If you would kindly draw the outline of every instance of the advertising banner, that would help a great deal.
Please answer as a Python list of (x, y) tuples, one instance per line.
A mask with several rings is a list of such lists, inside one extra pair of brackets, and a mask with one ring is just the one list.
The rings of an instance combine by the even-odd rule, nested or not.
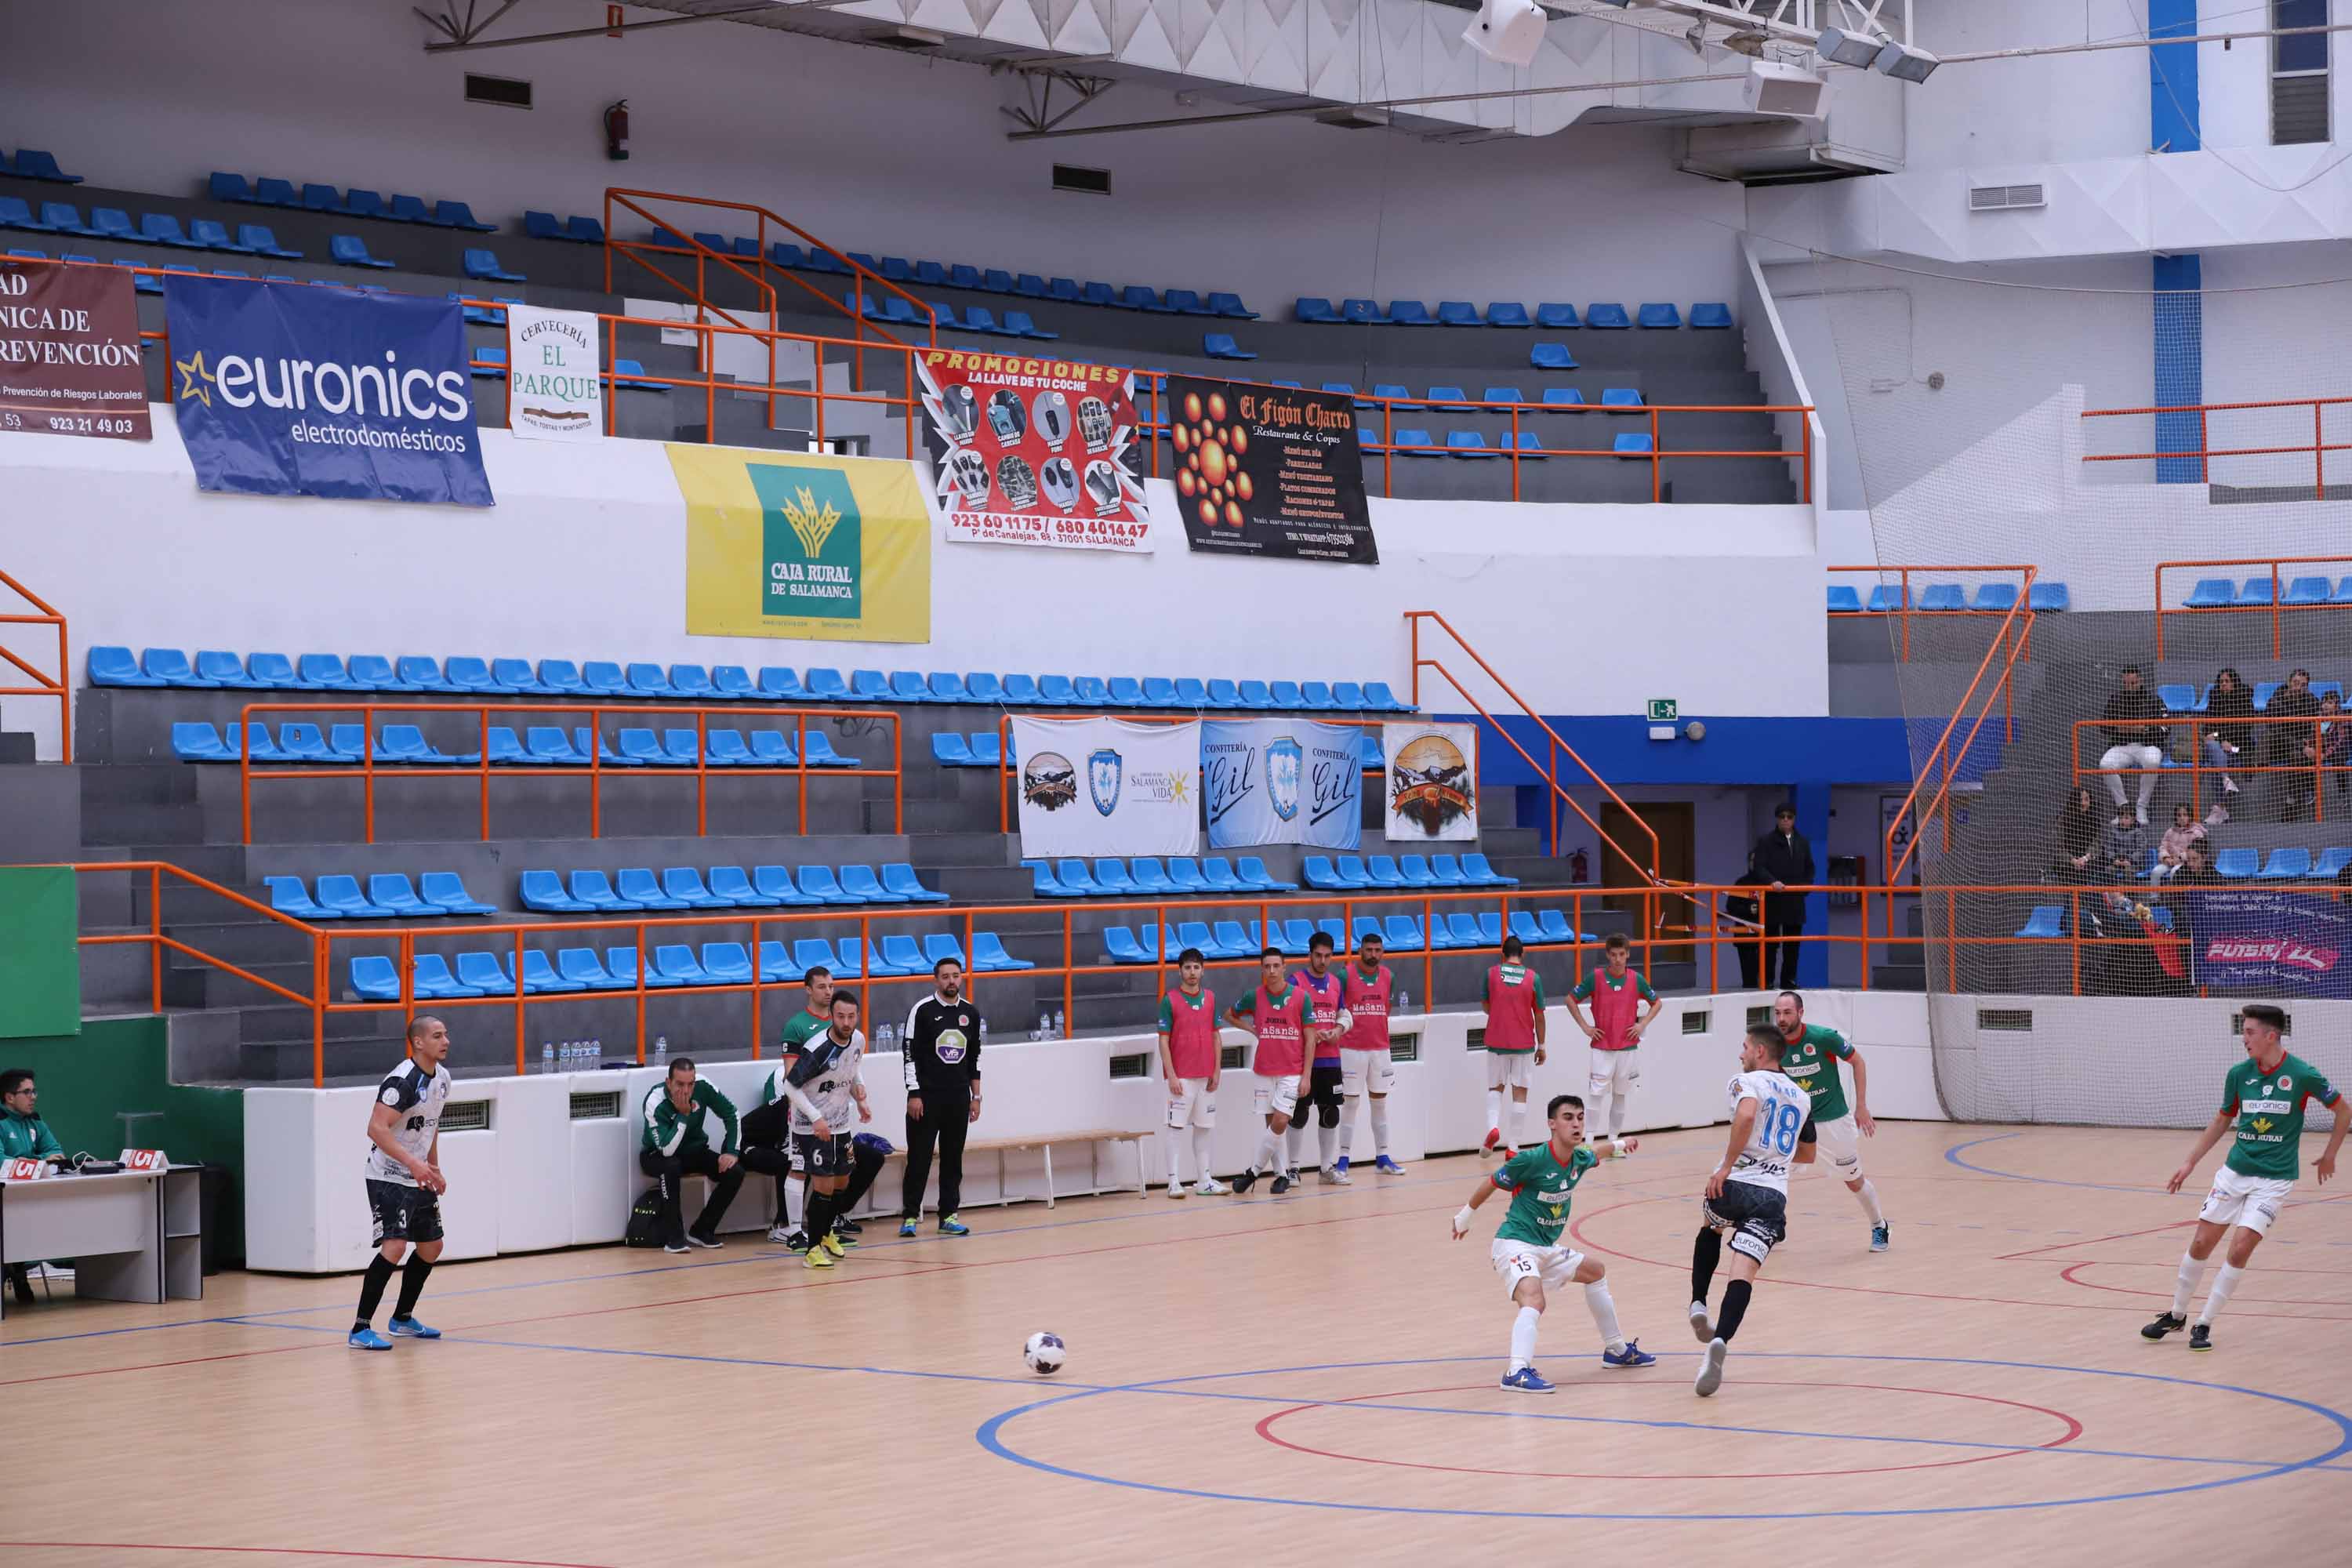
[(1129, 467), (1137, 426), (1131, 372), (1042, 356), (955, 350), (927, 350), (918, 354), (936, 491), (949, 541), (1150, 552), (1149, 507)]
[(598, 318), (593, 313), (510, 304), (508, 308), (510, 367), (508, 397), (509, 426), (516, 437), (534, 439), (572, 441), (603, 440), (605, 426)]
[(930, 636), (930, 524), (914, 465), (907, 462), (672, 444), (666, 448), (687, 507), (686, 629), (689, 634), (905, 643), (928, 643)]
[(1012, 721), (1014, 753), (1019, 759), (1021, 853), (1025, 858), (1191, 855), (1198, 849), (1202, 724), (1196, 721), (1155, 726), (1107, 719), (1047, 720), (1015, 717)]
[(2168, 890), (2165, 900), (2184, 910), (2191, 943), (2193, 984), (2239, 994), (2272, 997), (2352, 998), (2352, 908), (2324, 896), (2255, 889), (2200, 887)]
[(1284, 844), (1352, 850), (1360, 847), (1363, 768), (1356, 728), (1289, 718), (1205, 722), (1201, 751), (1202, 796), (1212, 849)]
[(40, 264), (0, 258), (0, 430), (134, 439), (150, 439), (151, 428), (131, 273), (117, 268)]
[(1381, 726), (1387, 780), (1386, 837), (1391, 842), (1473, 841), (1477, 837), (1476, 725), (1393, 722)]
[(491, 506), (495, 501), (481, 460), (460, 307), (453, 300), (291, 284), (254, 283), (173, 274), (165, 281), (173, 403), (199, 486), (205, 490)]
[(1364, 489), (1361, 449), (1352, 399), (1344, 395), (1249, 385), (1184, 376), (1167, 378), (1177, 494), (1190, 547), (1196, 551), (1367, 563), (1379, 562)]

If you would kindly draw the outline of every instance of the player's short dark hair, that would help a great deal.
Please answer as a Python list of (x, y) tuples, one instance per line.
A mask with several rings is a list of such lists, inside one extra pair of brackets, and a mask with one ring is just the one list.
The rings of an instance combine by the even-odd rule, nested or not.
[(691, 1058), (680, 1056), (670, 1058), (667, 1065), (667, 1076), (674, 1076), (682, 1070), (691, 1074), (697, 1070), (697, 1065)]
[(1357, 945), (1360, 949), (1367, 945), (1384, 945), (1384, 937), (1378, 930), (1368, 930), (1359, 937)]
[(1318, 929), (1311, 934), (1308, 943), (1310, 952), (1318, 950), (1328, 952), (1335, 950), (1335, 941), (1328, 931)]
[(1782, 816), (1794, 816), (1798, 814), (1792, 802), (1784, 802), (1775, 806), (1774, 815), (1776, 818)]
[(855, 991), (845, 988), (837, 988), (831, 998), (831, 1005), (837, 1006), (845, 1001), (854, 1008), (860, 1007), (860, 999)]
[(2241, 1014), (2243, 1021), (2265, 1025), (2275, 1032), (2284, 1033), (2288, 1018), (2284, 1009), (2269, 1004), (2252, 1004), (2242, 1007)]
[(1747, 1031), (1747, 1038), (1761, 1045), (1769, 1045), (1777, 1058), (1786, 1049), (1786, 1041), (1776, 1028), (1768, 1024), (1751, 1026)]
[(32, 1082), (37, 1078), (33, 1070), (20, 1068), (12, 1068), (0, 1072), (0, 1095), (12, 1095), (20, 1091), (26, 1084)]
[(1506, 958), (1518, 957), (1524, 952), (1524, 943), (1517, 935), (1509, 935), (1505, 938), (1501, 946), (1502, 955)]
[(804, 975), (804, 983), (813, 986), (818, 980), (832, 979), (832, 972), (827, 966), (818, 965), (807, 969)]
[(1279, 959), (1284, 956), (1280, 949), (1270, 946), (1262, 949), (1258, 956), (1261, 964), (1268, 956)]
[(1801, 993), (1794, 990), (1781, 990), (1778, 995), (1790, 1000), (1795, 1003), (1801, 1011), (1804, 1008), (1804, 1000)]
[(1581, 1097), (1572, 1094), (1561, 1094), (1553, 1097), (1546, 1105), (1546, 1121), (1555, 1117), (1563, 1106), (1573, 1106), (1580, 1110), (1585, 1110), (1585, 1103)]
[(1206, 963), (1205, 956), (1198, 947), (1187, 947), (1179, 953), (1177, 961), (1180, 965), (1190, 963)]
[(935, 962), (932, 972), (935, 979), (944, 968), (951, 965), (961, 970), (963, 966), (962, 960), (951, 955), (942, 957)]
[(1623, 932), (1612, 932), (1605, 939), (1603, 944), (1605, 951), (1630, 951), (1630, 940)]
[(430, 1026), (444, 1024), (438, 1016), (430, 1015), (419, 1015), (410, 1020), (406, 1026), (405, 1038), (412, 1043), (424, 1039), (429, 1031)]

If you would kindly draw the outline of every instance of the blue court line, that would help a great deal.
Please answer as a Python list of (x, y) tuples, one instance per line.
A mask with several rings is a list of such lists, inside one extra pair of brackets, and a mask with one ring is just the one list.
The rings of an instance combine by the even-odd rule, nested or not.
[[(2257, 1390), (2158, 1374), (1969, 1358), (1775, 1352), (1760, 1352), (1742, 1359), (1818, 1361), (1825, 1360), (1990, 1367), (2134, 1379), (2241, 1394), (2308, 1410), (2335, 1423), (2341, 1436), (2335, 1447), (2305, 1459), (2215, 1480), (2129, 1492), (2032, 1501), (1874, 1510), (1815, 1510), (1774, 1513), (1646, 1513), (1481, 1510), (1367, 1503), (1234, 1493), (1126, 1479), (1071, 1469), (1014, 1451), (1001, 1437), (1004, 1426), (1022, 1415), (1100, 1394), (1100, 1391), (1079, 1391), (1013, 1407), (987, 1419), (975, 1432), (975, 1439), (987, 1451), (1016, 1464), (1069, 1479), (1171, 1496), (1354, 1512), (1455, 1517), (1661, 1521), (1749, 1521), (1759, 1519), (1877, 1518), (2002, 1512), (2146, 1499), (2213, 1489), (2321, 1467), (2352, 1450), (2352, 1418), (2315, 1403)], [(1263, 1369), (1158, 1380), (1118, 1386), (1109, 1392), (1155, 1391), (1171, 1384), (1293, 1373), (1433, 1364), (1489, 1358), (1421, 1358), (1408, 1360)]]
[[(1672, 1419), (1610, 1417), (1528, 1409), (1498, 1410), (1340, 1400), (1279, 1394), (1234, 1393), (1141, 1384), (1056, 1384), (1073, 1394), (1145, 1394), (1152, 1396), (1397, 1413), (1445, 1415), (1704, 1432), (1795, 1439), (1899, 1444), (1999, 1452), (2031, 1452), (2263, 1469), (2283, 1462), (2057, 1446), (1720, 1425)], [(881, 1376), (1037, 1386), (1038, 1378), (941, 1372), (478, 1338), (457, 1331), (444, 1333), (443, 1343), (797, 1371), (860, 1373)], [(342, 1336), (344, 1329), (231, 1320), (241, 1326)], [(1661, 1359), (1696, 1358), (1700, 1352), (1662, 1352)], [(1464, 1357), (1445, 1360), (1473, 1361), (1492, 1359)]]
[(1954, 1145), (1945, 1149), (1944, 1157), (1948, 1163), (1974, 1173), (2003, 1179), (2046, 1185), (2168, 1195), (2163, 1188), (2074, 1181), (2021, 1174), (1972, 1163), (1960, 1157), (1964, 1152), (1990, 1143), (2022, 1136), (2018, 1131), (1983, 1137)]

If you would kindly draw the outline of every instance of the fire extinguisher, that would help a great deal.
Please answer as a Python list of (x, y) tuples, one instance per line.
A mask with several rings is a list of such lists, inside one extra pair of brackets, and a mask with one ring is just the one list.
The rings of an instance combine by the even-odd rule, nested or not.
[(604, 112), (604, 125), (607, 144), (607, 158), (612, 161), (626, 161), (629, 157), (629, 116), (626, 100), (621, 100), (609, 106)]
[(1579, 846), (1570, 856), (1570, 881), (1577, 884), (1586, 883), (1589, 876), (1589, 862), (1586, 849)]

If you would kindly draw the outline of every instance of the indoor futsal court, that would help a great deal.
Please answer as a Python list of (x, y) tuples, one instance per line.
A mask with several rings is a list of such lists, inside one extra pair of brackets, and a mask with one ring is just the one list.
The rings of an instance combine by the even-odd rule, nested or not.
[[(1497, 1389), (1507, 1312), (1478, 1235), (1452, 1246), (1446, 1218), (1488, 1160), (1432, 1158), (1389, 1182), (1176, 1204), (1122, 1195), (982, 1212), (968, 1240), (874, 1238), (821, 1277), (748, 1237), (676, 1267), (613, 1248), (451, 1266), (435, 1282), (445, 1340), (376, 1358), (344, 1351), (350, 1282), (226, 1276), (196, 1318), (155, 1308), (96, 1306), (6, 1343), (0, 1368), (21, 1436), (5, 1536), (10, 1563), (328, 1562), (592, 1565), (772, 1561), (782, 1553), (1002, 1563), (1203, 1563), (1268, 1552), (1376, 1561), (1612, 1552), (1685, 1563), (1732, 1552), (1849, 1563), (1915, 1560), (1927, 1541), (1986, 1562), (2201, 1562), (2257, 1550), (2269, 1564), (2337, 1563), (2352, 1451), (2352, 1215), (2342, 1192), (2303, 1184), (2206, 1355), (2136, 1331), (2163, 1300), (2197, 1194), (2161, 1192), (2182, 1133), (1884, 1124), (1871, 1149), (1895, 1247), (1875, 1257), (1852, 1203), (1817, 1173), (1792, 1181), (1790, 1240), (1773, 1255), (1717, 1397), (1695, 1400), (1684, 1310), (1695, 1192), (1722, 1147), (1719, 1130), (1657, 1135), (1577, 1193), (1573, 1241), (1606, 1262), (1625, 1330), (1661, 1357), (1653, 1369), (1605, 1370), (1573, 1296), (1547, 1312), (1540, 1358), (1559, 1395), (1533, 1402)], [(1065, 1337), (1071, 1359), (1053, 1380), (1029, 1374), (1020, 1347), (1039, 1328)], [(68, 1432), (117, 1434), (100, 1467)]]

